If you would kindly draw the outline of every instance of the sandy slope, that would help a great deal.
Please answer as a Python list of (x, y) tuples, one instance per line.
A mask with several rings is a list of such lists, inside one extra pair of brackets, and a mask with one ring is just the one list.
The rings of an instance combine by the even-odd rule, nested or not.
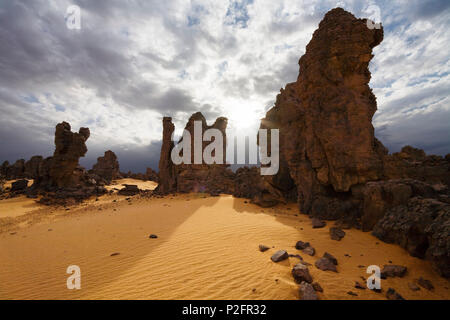
[[(402, 248), (380, 242), (369, 234), (349, 229), (345, 238), (339, 242), (329, 239), (328, 229), (332, 222), (322, 229), (312, 229), (307, 216), (295, 216), (295, 206), (283, 206), (272, 209), (263, 209), (230, 196), (210, 197), (199, 193), (172, 197), (147, 199), (135, 197), (130, 201), (116, 195), (103, 197), (68, 210), (61, 208), (44, 208), (18, 218), (24, 219), (18, 224), (4, 225), (0, 237), (0, 299), (260, 299), (298, 299), (297, 288), (290, 273), (291, 267), (299, 261), (295, 258), (276, 264), (269, 259), (277, 249), (286, 249), (290, 253), (302, 255), (306, 261), (312, 263), (327, 250), (339, 259), (338, 273), (326, 272), (310, 267), (314, 280), (319, 282), (325, 290), (320, 299), (385, 299), (385, 295), (354, 288), (354, 281), (364, 282), (359, 277), (368, 275), (357, 265), (387, 264), (390, 259), (393, 263), (409, 266), (406, 278), (382, 280), (384, 292), (391, 286), (407, 299), (450, 299), (449, 282), (436, 274), (428, 262), (411, 257)], [(66, 267), (77, 264), (81, 269), (81, 290), (67, 290), (66, 285)], [(419, 276), (430, 279), (436, 288), (433, 292), (423, 289), (413, 293), (406, 284)], [(311, 257), (296, 250), (294, 246), (297, 240), (309, 241), (317, 250), (316, 257)], [(259, 252), (258, 244), (265, 244), (273, 248), (264, 253)], [(357, 297), (346, 295), (349, 290), (359, 293)], [(151, 233), (158, 234), (158, 239), (148, 239)], [(121, 253), (112, 257), (111, 253)]]

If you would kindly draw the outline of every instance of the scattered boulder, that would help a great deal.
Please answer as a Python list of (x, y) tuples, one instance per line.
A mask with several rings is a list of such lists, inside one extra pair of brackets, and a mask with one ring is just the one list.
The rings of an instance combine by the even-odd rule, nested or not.
[(270, 248), (264, 245), (260, 244), (259, 246), (259, 250), (262, 252), (264, 252), (270, 249)]
[(450, 277), (450, 204), (444, 203), (434, 199), (414, 197), (410, 199), (407, 204), (394, 207), (388, 210), (380, 221), (378, 221), (373, 230), (372, 234), (385, 242), (398, 244), (404, 248), (413, 256), (431, 261), (435, 269), (443, 276), (447, 278)]
[(407, 271), (407, 267), (398, 265), (385, 265), (381, 271), (381, 275), (380, 275), (382, 279), (385, 279), (389, 277), (403, 277), (405, 276)]
[(303, 250), (304, 253), (310, 255), (310, 256), (314, 256), (315, 254), (315, 249), (313, 247), (309, 246), (310, 247), (307, 247), (304, 249)]
[(347, 294), (353, 296), (358, 296), (358, 294), (352, 291), (348, 291)]
[(311, 274), (310, 276), (309, 270), (307, 266), (301, 263), (299, 263), (295, 265), (292, 270), (292, 274), (295, 281), (296, 282), (300, 284), (304, 281), (308, 283), (312, 283), (313, 280)]
[(434, 288), (434, 287), (431, 281), (423, 278), (424, 277), (420, 277), (420, 278), (416, 280), (418, 284), (419, 285), (424, 288), (428, 290), (433, 290)]
[(365, 290), (366, 288), (366, 286), (362, 285), (360, 282), (356, 281), (355, 284), (355, 288)]
[(154, 239), (158, 238), (158, 236), (154, 234), (150, 234), (149, 237), (150, 239)]
[(337, 272), (336, 265), (330, 260), (324, 257), (322, 257), (315, 262), (315, 266), (319, 269), (323, 271), (330, 271)]
[(18, 180), (12, 183), (10, 192), (19, 193), (24, 193), (28, 185), (28, 180), (24, 179), (20, 179), (22, 180)]
[(312, 282), (312, 286), (316, 292), (323, 292), (323, 288), (321, 286), (318, 282), (314, 282), (313, 284)]
[(318, 296), (317, 296), (316, 292), (313, 287), (310, 283), (304, 281), (304, 282), (301, 283), (299, 289), (300, 300), (319, 300)]
[(334, 256), (327, 252), (325, 252), (323, 256), (325, 258), (331, 261), (334, 265), (338, 265), (338, 261), (337, 260)]
[(128, 196), (133, 196), (140, 193), (141, 190), (135, 185), (124, 184), (124, 188), (121, 189), (117, 192), (121, 195)]
[(288, 253), (284, 250), (280, 250), (276, 252), (271, 256), (271, 260), (274, 262), (279, 262), (288, 259), (289, 257)]
[(310, 246), (309, 242), (298, 241), (295, 246), (296, 249), (298, 250), (302, 250), (308, 247), (310, 247)]
[(341, 229), (335, 227), (331, 227), (329, 231), (330, 232), (330, 236), (332, 240), (340, 241), (345, 235), (347, 233)]
[(326, 226), (326, 222), (323, 221), (319, 219), (315, 218), (314, 217), (311, 221), (312, 223), (312, 227), (315, 228), (322, 228)]
[(387, 292), (386, 291), (386, 296), (388, 300), (406, 300), (403, 297), (392, 288), (389, 288)]
[(408, 287), (413, 291), (418, 291), (420, 290), (420, 286), (419, 288), (415, 283), (410, 283), (412, 282), (408, 283)]

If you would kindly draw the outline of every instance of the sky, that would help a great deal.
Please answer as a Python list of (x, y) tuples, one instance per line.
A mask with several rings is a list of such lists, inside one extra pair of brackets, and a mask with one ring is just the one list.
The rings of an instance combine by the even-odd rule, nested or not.
[[(450, 152), (450, 66), (448, 45), (450, 41), (450, 1), (402, 0), (395, 1), (231, 0), (214, 1), (194, 0), (94, 0), (51, 1), (47, 0), (0, 0), (0, 160), (28, 159), (33, 155), (51, 156), (54, 149), (54, 132), (57, 122), (68, 121), (75, 132), (81, 127), (90, 127), (91, 135), (87, 143), (89, 151), (80, 163), (89, 169), (98, 157), (109, 148), (118, 155), (122, 171), (144, 172), (146, 167), (157, 169), (162, 136), (162, 116), (172, 116), (179, 136), (190, 115), (200, 110), (211, 125), (219, 115), (229, 118), (229, 132), (250, 136), (256, 134), (260, 119), (273, 104), (280, 89), (298, 77), (298, 62), (324, 14), (334, 7), (342, 7), (360, 18), (369, 17), (381, 21), (384, 28), (384, 40), (374, 51), (375, 56), (369, 65), (372, 76), (370, 85), (377, 97), (378, 109), (373, 119), (377, 137), (394, 153), (406, 144), (421, 148), (428, 153), (444, 155)], [(66, 27), (66, 10), (71, 5), (80, 6), (80, 30)]]

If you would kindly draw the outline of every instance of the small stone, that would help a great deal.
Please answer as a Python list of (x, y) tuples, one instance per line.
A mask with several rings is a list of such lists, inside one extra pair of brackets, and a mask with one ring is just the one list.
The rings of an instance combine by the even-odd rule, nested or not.
[(321, 286), (318, 282), (314, 282), (313, 284), (312, 282), (312, 286), (316, 292), (323, 292), (323, 288)]
[(312, 283), (313, 280), (309, 272), (309, 270), (307, 266), (301, 263), (299, 263), (295, 265), (292, 270), (292, 274), (294, 278), (295, 282), (299, 283), (300, 284), (304, 281), (308, 283)]
[(300, 285), (299, 290), (300, 300), (317, 300), (319, 299), (312, 285), (306, 282), (302, 282)]
[(434, 287), (430, 280), (425, 279), (422, 277), (420, 277), (420, 278), (416, 280), (419, 285), (424, 288), (428, 290), (433, 290), (434, 288)]
[(358, 265), (358, 268), (365, 268), (365, 266), (363, 265)]
[(355, 284), (355, 288), (365, 290), (366, 288), (365, 286), (360, 283), (361, 282), (356, 281)]
[(259, 246), (259, 250), (262, 252), (264, 252), (270, 249), (270, 248), (264, 245), (260, 244)]
[(324, 257), (322, 257), (315, 262), (315, 266), (319, 269), (323, 271), (330, 271), (337, 272), (336, 265), (330, 260)]
[(407, 267), (403, 266), (395, 265), (385, 265), (382, 270), (381, 273), (381, 278), (384, 279), (388, 278), (389, 277), (404, 277), (407, 271)]
[(350, 291), (348, 291), (347, 294), (353, 296), (358, 296), (358, 294), (354, 292)]
[(109, 256), (116, 256), (121, 254), (117, 252), (115, 253), (113, 253)]
[(413, 291), (418, 291), (420, 290), (420, 286), (419, 288), (415, 283), (408, 283), (408, 287)]
[(289, 257), (288, 253), (284, 250), (279, 250), (272, 255), (271, 260), (274, 262), (279, 262), (288, 259)]
[(328, 259), (331, 260), (334, 265), (338, 265), (338, 261), (337, 260), (334, 256), (327, 252), (325, 252), (323, 256), (323, 257)]
[(326, 226), (326, 222), (322, 221), (322, 220), (315, 218), (314, 217), (311, 221), (313, 229), (314, 228), (322, 228)]
[(304, 249), (303, 248), (303, 252), (306, 254), (311, 255), (309, 256), (314, 256), (315, 254), (315, 249), (312, 247), (308, 247)]
[(387, 299), (390, 300), (405, 300), (400, 294), (396, 292), (393, 288), (389, 288), (386, 294)]
[(308, 247), (310, 247), (310, 246), (309, 242), (298, 241), (295, 246), (296, 249), (298, 250), (302, 250)]
[(159, 237), (158, 236), (154, 234), (153, 234), (149, 235), (150, 240), (151, 239), (155, 239)]
[(253, 288), (252, 291), (254, 294), (256, 292), (256, 288)]
[(340, 241), (345, 235), (347, 233), (341, 229), (335, 227), (331, 227), (330, 230), (330, 236), (332, 240)]

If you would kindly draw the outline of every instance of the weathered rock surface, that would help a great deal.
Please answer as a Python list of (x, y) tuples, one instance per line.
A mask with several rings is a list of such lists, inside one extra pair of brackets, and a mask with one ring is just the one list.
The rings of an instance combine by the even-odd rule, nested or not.
[(240, 198), (247, 198), (252, 200), (252, 202), (264, 208), (274, 206), (281, 202), (286, 202), (286, 200), (281, 192), (275, 188), (265, 179), (263, 179), (260, 173), (260, 168), (256, 167), (242, 167), (236, 171), (234, 179), (234, 189), (233, 196)]
[(304, 281), (308, 283), (312, 283), (313, 280), (311, 274), (310, 276), (309, 270), (307, 266), (301, 263), (297, 263), (293, 268), (291, 273), (294, 279), (298, 284), (300, 284)]
[(331, 227), (329, 230), (330, 236), (332, 240), (340, 241), (345, 235), (347, 233), (341, 229), (335, 227)]
[(322, 228), (326, 226), (326, 222), (322, 221), (322, 220), (315, 218), (314, 217), (311, 221), (313, 229), (314, 228)]
[(433, 290), (434, 288), (434, 287), (430, 280), (425, 279), (422, 277), (420, 277), (420, 278), (416, 280), (419, 285), (424, 288), (428, 290)]
[(312, 286), (316, 292), (322, 292), (324, 291), (320, 284), (318, 282), (314, 282), (313, 284), (312, 282)]
[(405, 300), (400, 294), (395, 291), (395, 289), (391, 288), (389, 288), (386, 293), (386, 296), (388, 300)]
[(331, 260), (326, 258), (327, 257), (322, 257), (315, 262), (315, 266), (319, 269), (323, 271), (330, 271), (337, 272), (337, 270), (336, 266)]
[(296, 249), (298, 250), (302, 250), (308, 247), (310, 247), (310, 243), (309, 242), (297, 241), (296, 245), (295, 246)]
[(109, 150), (105, 152), (103, 157), (98, 157), (97, 162), (89, 172), (95, 174), (100, 177), (106, 181), (106, 183), (110, 184), (112, 180), (121, 178), (119, 164), (117, 157), (113, 151)]
[(85, 142), (89, 137), (90, 133), (88, 128), (81, 128), (77, 134), (72, 132), (70, 126), (67, 122), (62, 122), (56, 126), (55, 135), (55, 150), (53, 156), (43, 159), (43, 156), (33, 156), (29, 161), (19, 160), (11, 167), (6, 161), (2, 166), (2, 172), (6, 171), (10, 178), (17, 179), (22, 177), (26, 177), (34, 180), (31, 187), (26, 188), (27, 197), (35, 198), (39, 192), (44, 196), (40, 201), (45, 204), (65, 204), (65, 199), (71, 198), (75, 200), (82, 200), (94, 195), (99, 195), (106, 192), (105, 188), (97, 183), (93, 177), (89, 175), (87, 171), (78, 164), (79, 158), (85, 155), (87, 148)]
[(368, 85), (370, 78), (368, 66), (372, 56), (372, 49), (383, 40), (383, 29), (368, 29), (365, 20), (358, 19), (342, 9), (336, 8), (327, 13), (319, 25), (300, 60), (300, 73), (296, 82), (288, 84), (277, 97), (275, 105), (261, 122), (261, 128), (269, 128), (280, 129), (280, 167), (284, 163), (297, 188), (300, 211), (314, 216), (336, 218), (353, 210), (354, 204), (350, 200), (352, 186), (380, 178), (382, 174), (381, 144), (375, 139), (371, 119), (377, 108), (375, 97)]
[(157, 172), (156, 172), (152, 169), (147, 167), (145, 175), (145, 180), (149, 180), (152, 181), (157, 182), (159, 181), (159, 177)]
[(372, 233), (377, 237), (385, 242), (398, 244), (407, 250), (412, 256), (429, 259), (439, 273), (445, 277), (450, 277), (450, 205), (433, 199), (425, 199), (417, 197), (409, 200), (407, 204), (394, 207), (388, 210), (380, 221), (375, 225)]
[(319, 300), (319, 299), (313, 286), (309, 283), (304, 281), (300, 284), (299, 289), (300, 300)]
[(310, 247), (305, 247), (307, 248), (303, 249), (303, 253), (307, 254), (311, 256), (314, 256), (315, 254), (315, 249), (313, 247), (309, 246)]
[(12, 183), (10, 192), (19, 193), (24, 193), (28, 185), (28, 180), (24, 179), (20, 179), (22, 180), (18, 180)]
[(124, 188), (121, 189), (117, 192), (121, 195), (128, 196), (132, 196), (140, 193), (141, 190), (135, 185), (124, 184)]
[[(226, 135), (227, 119), (222, 117), (217, 118), (215, 122), (212, 126), (208, 126), (204, 117), (199, 111), (191, 116), (185, 128), (191, 135), (191, 164), (183, 164), (176, 165), (172, 162), (171, 153), (175, 145), (172, 139), (172, 135), (175, 128), (170, 118), (166, 116), (163, 120), (163, 141), (161, 151), (159, 166), (159, 185), (156, 190), (157, 193), (166, 194), (176, 192), (205, 192), (213, 194), (218, 194), (222, 193), (233, 194), (234, 188), (234, 174), (225, 163), (226, 157)], [(220, 131), (224, 139), (222, 164), (206, 164), (203, 158), (201, 164), (194, 164), (194, 125), (195, 121), (201, 122), (202, 134), (208, 129), (216, 129)], [(202, 155), (204, 150), (211, 142), (202, 142)], [(183, 141), (181, 137), (179, 144)]]
[(407, 271), (407, 267), (398, 265), (385, 265), (381, 271), (381, 273), (380, 277), (383, 279), (385, 279), (389, 277), (403, 277), (405, 276)]
[(82, 175), (79, 168), (79, 158), (84, 156), (87, 151), (86, 142), (90, 136), (90, 132), (88, 128), (80, 128), (78, 133), (72, 133), (70, 124), (66, 122), (62, 122), (56, 126), (55, 137), (55, 150), (52, 158), (52, 162), (49, 171), (49, 183), (53, 186), (61, 188), (68, 187), (75, 187), (81, 183)]
[[(301, 212), (319, 219), (340, 221), (340, 225), (348, 227), (362, 227), (365, 232), (374, 229), (374, 234), (383, 240), (400, 244), (413, 255), (430, 259), (442, 275), (449, 277), (449, 218), (444, 205), (431, 205), (430, 200), (413, 200), (419, 197), (437, 200), (442, 203), (450, 204), (450, 154), (445, 157), (428, 155), (422, 150), (407, 146), (397, 153), (390, 155), (382, 143), (375, 138), (372, 118), (377, 108), (376, 99), (368, 84), (370, 80), (369, 63), (373, 56), (371, 50), (383, 40), (383, 29), (368, 29), (364, 19), (359, 19), (342, 9), (336, 8), (327, 13), (319, 25), (299, 62), (300, 72), (296, 82), (287, 84), (277, 97), (274, 107), (268, 111), (260, 126), (264, 129), (280, 129), (280, 173), (274, 177), (266, 178), (274, 189), (279, 190), (288, 198), (283, 181), (297, 190), (297, 199)], [(409, 215), (408, 210), (415, 213)], [(422, 225), (416, 224), (418, 219)]]
[(274, 262), (279, 262), (288, 259), (289, 257), (288, 253), (284, 250), (280, 250), (276, 252), (271, 256), (271, 260)]

